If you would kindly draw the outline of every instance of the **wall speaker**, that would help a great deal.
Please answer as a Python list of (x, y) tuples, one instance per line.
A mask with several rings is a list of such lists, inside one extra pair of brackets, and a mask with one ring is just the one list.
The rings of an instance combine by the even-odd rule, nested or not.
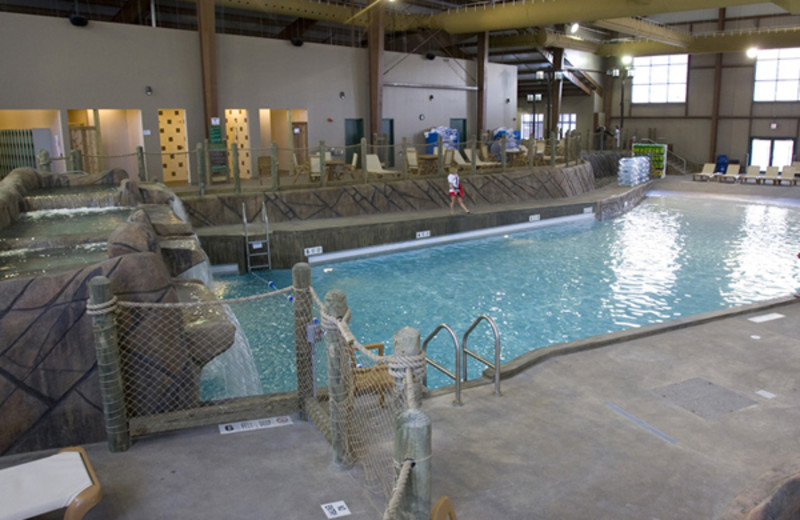
[(88, 25), (88, 19), (85, 17), (77, 14), (69, 16), (69, 20), (72, 25), (78, 27), (83, 27)]
[(426, 59), (430, 60), (434, 60), (436, 56), (432, 52), (428, 52), (425, 56)]
[(302, 38), (296, 37), (295, 37), (290, 40), (293, 46), (300, 47), (302, 46), (304, 42)]

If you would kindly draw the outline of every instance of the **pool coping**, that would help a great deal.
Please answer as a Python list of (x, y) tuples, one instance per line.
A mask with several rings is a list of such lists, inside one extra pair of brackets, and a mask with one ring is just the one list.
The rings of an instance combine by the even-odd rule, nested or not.
[[(799, 302), (799, 296), (790, 295), (762, 301), (740, 305), (648, 325), (538, 348), (523, 354), (501, 365), (500, 370), (500, 380), (508, 379), (528, 369), (558, 357), (585, 352), (630, 341), (705, 324), (711, 322), (772, 309)], [(494, 384), (494, 369), (488, 368), (482, 372), (482, 377), (461, 384), (462, 389)], [(454, 392), (455, 385), (451, 385), (429, 390), (425, 397), (435, 397)]]

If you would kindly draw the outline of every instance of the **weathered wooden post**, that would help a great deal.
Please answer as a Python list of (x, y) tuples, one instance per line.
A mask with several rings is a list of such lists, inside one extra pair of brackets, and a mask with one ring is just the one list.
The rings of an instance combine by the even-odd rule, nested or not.
[[(421, 377), (409, 376), (403, 378), (396, 378), (396, 387), (406, 391), (406, 409), (397, 415), (396, 422), (394, 454), (395, 464), (395, 481), (400, 473), (400, 468), (405, 460), (410, 460), (414, 463), (404, 490), (398, 490), (402, 493), (398, 507), (399, 517), (417, 520), (426, 520), (430, 518), (431, 510), (431, 436), (432, 428), (430, 418), (420, 409), (422, 392)], [(393, 354), (399, 356), (419, 356), (421, 352), (420, 345), (420, 332), (416, 329), (407, 327), (396, 331), (393, 340)], [(406, 388), (410, 383), (411, 389)]]
[(569, 166), (570, 146), (569, 132), (567, 132), (564, 137), (564, 144), (565, 162), (565, 166)]
[(325, 187), (327, 182), (327, 171), (325, 147), (325, 141), (321, 140), (319, 143), (320, 169), (321, 187)]
[(234, 188), (235, 193), (241, 193), (240, 172), (238, 157), (238, 148), (236, 142), (232, 142), (230, 150), (231, 156), (231, 162), (233, 166)]
[(475, 135), (472, 135), (469, 140), (469, 147), (471, 151), (470, 157), (471, 159), (471, 171), (473, 175), (477, 173), (477, 158), (476, 139)]
[[(350, 411), (353, 405), (353, 397), (350, 391), (349, 386), (352, 379), (350, 353), (342, 335), (335, 325), (325, 324), (326, 330), (325, 339), (328, 358), (328, 365), (330, 420), (332, 432), (333, 464), (340, 469), (349, 468), (353, 462), (349, 431)], [(328, 292), (324, 297), (325, 313), (338, 321), (343, 320), (348, 310), (346, 296), (343, 291), (334, 289)]]
[(401, 140), (401, 153), (402, 161), (401, 159), (402, 171), (402, 178), (405, 180), (409, 178), (408, 151), (408, 144), (407, 139), (404, 135)]
[(366, 156), (368, 151), (366, 138), (362, 136), (360, 144), (360, 151), (361, 155), (359, 157), (363, 175), (363, 180), (365, 184), (368, 183), (368, 170), (366, 166), (367, 162)]
[(205, 168), (205, 155), (203, 145), (202, 143), (198, 142), (195, 150), (196, 154), (196, 158), (197, 166), (195, 177), (200, 188), (200, 194), (202, 197), (205, 193), (206, 183), (204, 176)]
[(126, 451), (130, 446), (130, 435), (122, 381), (119, 348), (113, 313), (107, 311), (115, 305), (114, 297), (109, 279), (103, 276), (93, 277), (88, 284), (90, 295), (89, 301), (92, 318), (92, 326), (98, 366), (99, 377), (106, 427), (108, 447), (111, 452)]
[(203, 175), (205, 180), (205, 186), (210, 188), (211, 171), (210, 150), (209, 145), (209, 141), (207, 138), (203, 141), (204, 167)]
[(554, 167), (556, 163), (557, 143), (556, 132), (551, 132), (551, 137), (550, 135), (551, 141), (551, 167)]
[(437, 154), (438, 174), (440, 177), (446, 175), (445, 172), (443, 156), (444, 156), (443, 143), (442, 135), (438, 134), (437, 137)]
[(278, 157), (277, 142), (271, 142), (271, 146), (270, 151), (271, 158), (270, 171), (272, 183), (272, 191), (274, 192), (279, 189), (279, 178), (278, 161)]
[(312, 316), (312, 299), (310, 291), (311, 283), (311, 270), (308, 263), (296, 263), (292, 269), (292, 279), (293, 291), (295, 344), (296, 358), (298, 403), (301, 417), (308, 419), (308, 412), (306, 408), (306, 400), (313, 395), (313, 384), (312, 353), (313, 345), (308, 342), (307, 335), (307, 328)]
[(536, 152), (535, 145), (535, 140), (533, 136), (533, 131), (529, 137), (528, 148), (528, 163), (529, 169), (533, 170), (534, 164), (534, 157)]
[(36, 155), (36, 163), (39, 170), (45, 172), (51, 172), (51, 166), (52, 160), (49, 152), (44, 149), (39, 149)]
[(82, 157), (82, 153), (80, 149), (74, 149), (70, 151), (71, 165), (71, 171), (83, 171)]
[(501, 145), (501, 170), (504, 174), (508, 166), (507, 165), (506, 141), (506, 136), (504, 133), (501, 138), (500, 147)]

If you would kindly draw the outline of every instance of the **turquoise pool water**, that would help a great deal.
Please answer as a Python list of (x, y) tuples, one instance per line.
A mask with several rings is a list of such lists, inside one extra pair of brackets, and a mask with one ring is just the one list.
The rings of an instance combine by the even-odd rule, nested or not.
[[(536, 348), (789, 294), (797, 289), (800, 278), (800, 208), (655, 193), (628, 214), (604, 223), (593, 220), (384, 256), (361, 259), (312, 268), (312, 283), (321, 297), (331, 288), (345, 290), (353, 317), (350, 326), (362, 343), (382, 341), (390, 348), (393, 332), (406, 325), (420, 329), (423, 340), (439, 323), (448, 323), (460, 337), (478, 315), (486, 312), (495, 319), (501, 334), (503, 363)], [(292, 284), (289, 270), (241, 276), (219, 276), (217, 291), (227, 298), (267, 291), (261, 277), (269, 277), (281, 288)], [(256, 349), (254, 353), (266, 392), (292, 389), (293, 367), (277, 368), (277, 364), (290, 365), (293, 358), (279, 360)], [(452, 341), (443, 333), (429, 345), (429, 356), (453, 368)], [(483, 324), (470, 338), (470, 346), (491, 359), (492, 340)], [(239, 317), (249, 338), (264, 336), (259, 323)], [(429, 368), (429, 384), (433, 387), (451, 384), (448, 379)], [(470, 362), (470, 377), (476, 377), (482, 368)]]

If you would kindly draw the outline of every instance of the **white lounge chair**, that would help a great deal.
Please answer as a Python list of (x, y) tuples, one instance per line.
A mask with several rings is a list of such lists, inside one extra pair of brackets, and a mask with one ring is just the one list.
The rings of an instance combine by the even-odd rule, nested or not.
[(766, 181), (772, 181), (773, 185), (777, 184), (780, 180), (779, 175), (779, 168), (776, 166), (769, 166), (766, 170), (763, 180), (766, 184)]
[(761, 180), (764, 178), (761, 174), (761, 170), (760, 166), (756, 165), (750, 165), (747, 169), (746, 174), (740, 179), (742, 183), (746, 183), (749, 180), (755, 180), (756, 184), (760, 184)]
[(0, 519), (5, 520), (29, 518), (60, 509), (65, 508), (64, 520), (79, 520), (102, 499), (101, 486), (84, 450), (78, 447), (64, 449), (52, 456), (0, 470)]
[(797, 179), (795, 176), (796, 172), (796, 168), (793, 166), (784, 166), (781, 172), (780, 181), (781, 185), (784, 181), (791, 185), (797, 185)]
[(693, 180), (700, 180), (707, 181), (714, 178), (716, 175), (715, 171), (716, 165), (713, 163), (705, 163), (700, 173), (693, 173)]
[(729, 164), (727, 167), (726, 172), (722, 175), (717, 176), (720, 182), (731, 180), (735, 183), (740, 179), (740, 164)]
[(417, 150), (414, 148), (408, 148), (406, 151), (406, 165), (408, 170), (410, 174), (419, 174), (419, 168)]
[(321, 163), (320, 158), (317, 154), (317, 156), (310, 156), (310, 170), (309, 177), (310, 181), (319, 181), (321, 177)]
[(379, 157), (375, 154), (366, 154), (366, 167), (369, 174), (377, 176), (380, 180), (386, 177), (400, 178), (401, 172), (393, 170), (387, 170), (382, 167)]
[[(500, 162), (486, 161), (481, 160), (477, 153), (476, 154), (475, 158), (476, 166), (480, 168), (483, 167), (496, 167), (500, 165)], [(465, 148), (464, 152), (468, 161), (471, 165), (472, 157), (472, 149), (468, 148)]]

